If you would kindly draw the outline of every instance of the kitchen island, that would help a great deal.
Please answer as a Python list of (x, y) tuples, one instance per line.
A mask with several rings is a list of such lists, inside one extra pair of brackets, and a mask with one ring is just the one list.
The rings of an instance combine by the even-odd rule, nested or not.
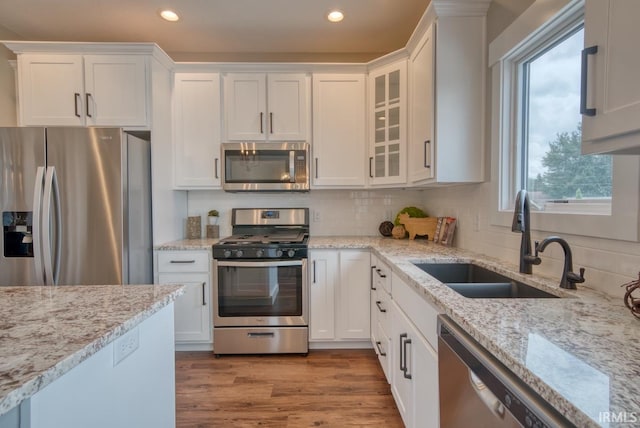
[(183, 291), (182, 286), (124, 285), (103, 285), (105, 286), (0, 287), (0, 426), (6, 427), (139, 426), (172, 427), (175, 423), (175, 384), (173, 320), (173, 302)]

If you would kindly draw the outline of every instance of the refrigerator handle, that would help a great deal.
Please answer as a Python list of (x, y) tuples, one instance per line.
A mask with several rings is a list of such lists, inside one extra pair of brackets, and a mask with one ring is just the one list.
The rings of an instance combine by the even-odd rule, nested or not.
[(43, 167), (37, 167), (34, 191), (32, 221), (33, 249), (34, 254), (35, 276), (36, 283), (33, 285), (44, 285), (43, 250), (41, 235), (42, 217), (41, 217), (43, 197), (43, 184), (45, 168)]
[[(44, 189), (42, 227), (45, 279), (47, 285), (57, 285), (58, 281), (60, 268), (62, 221), (61, 217), (60, 196), (58, 182), (55, 167), (47, 167)], [(52, 204), (55, 211), (53, 214), (55, 221), (54, 231), (55, 247), (52, 245), (51, 236)]]

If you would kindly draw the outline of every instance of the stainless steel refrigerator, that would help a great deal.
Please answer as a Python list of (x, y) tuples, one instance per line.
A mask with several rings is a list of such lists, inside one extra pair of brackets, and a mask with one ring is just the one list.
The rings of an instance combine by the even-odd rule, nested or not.
[(75, 285), (152, 283), (151, 212), (150, 143), (148, 138), (141, 138), (128, 134), (117, 128), (0, 128), (0, 210), (4, 227), (0, 236), (0, 285)]

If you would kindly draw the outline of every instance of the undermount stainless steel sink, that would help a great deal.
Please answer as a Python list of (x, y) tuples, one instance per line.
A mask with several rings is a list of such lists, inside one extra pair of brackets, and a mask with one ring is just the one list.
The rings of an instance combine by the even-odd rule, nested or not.
[(419, 268), (440, 281), (464, 297), (473, 298), (557, 298), (558, 296), (551, 294), (480, 266), (469, 263), (413, 263)]

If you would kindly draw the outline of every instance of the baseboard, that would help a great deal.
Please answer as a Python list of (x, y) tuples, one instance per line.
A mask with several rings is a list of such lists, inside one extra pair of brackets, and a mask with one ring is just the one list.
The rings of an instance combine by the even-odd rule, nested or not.
[(370, 341), (366, 340), (367, 341), (334, 341), (312, 342), (309, 343), (309, 349), (373, 349), (372, 345)]
[(175, 343), (175, 349), (177, 352), (186, 351), (213, 351), (213, 343)]

